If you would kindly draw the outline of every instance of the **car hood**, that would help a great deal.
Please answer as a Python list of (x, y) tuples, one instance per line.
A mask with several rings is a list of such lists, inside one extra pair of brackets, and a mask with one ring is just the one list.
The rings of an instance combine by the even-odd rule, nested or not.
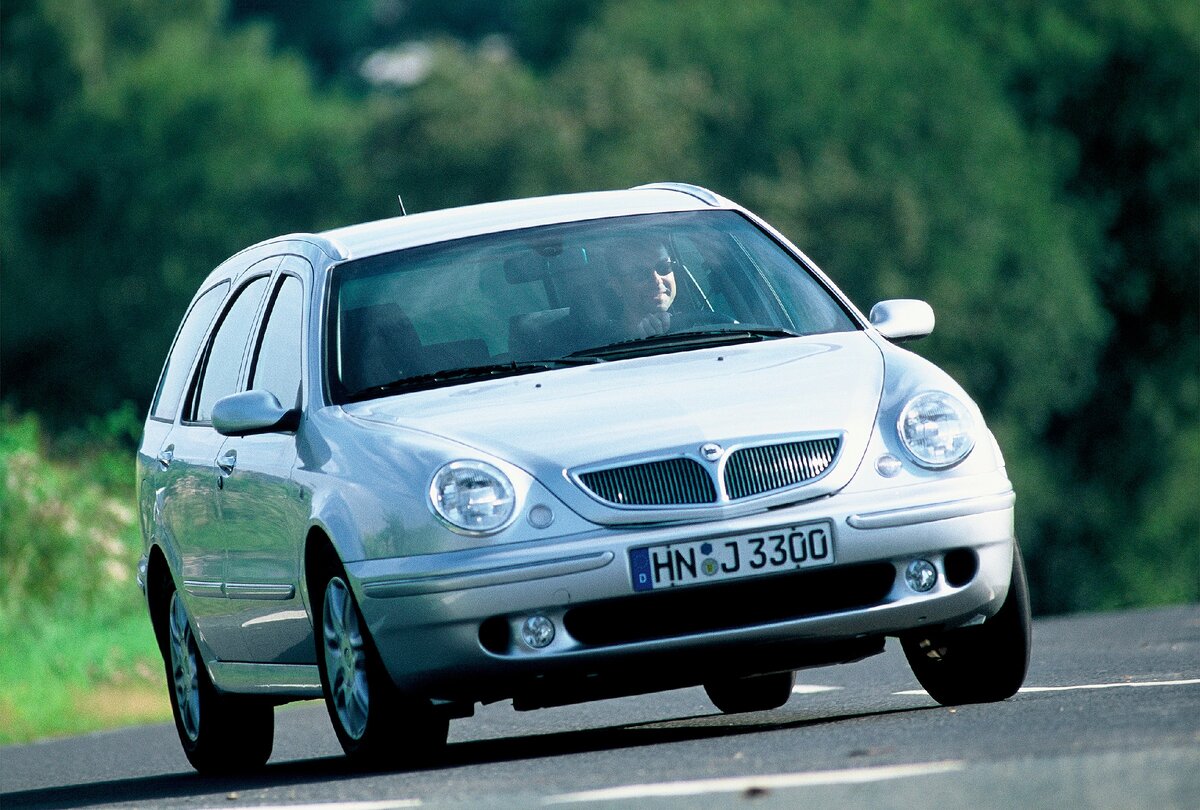
[[(437, 435), (513, 463), (531, 473), (572, 507), (599, 522), (614, 522), (611, 511), (585, 494), (570, 480), (569, 471), (680, 454), (697, 456), (701, 444), (714, 442), (728, 450), (732, 445), (763, 443), (813, 435), (841, 435), (843, 444), (835, 467), (820, 481), (802, 488), (805, 499), (843, 487), (857, 468), (876, 420), (885, 370), (881, 352), (863, 331), (765, 341), (570, 368), (400, 395), (344, 406), (352, 417)], [(752, 499), (760, 509), (775, 504), (777, 497)], [(636, 516), (641, 522), (651, 517), (643, 507)], [(798, 500), (794, 491), (786, 500)]]

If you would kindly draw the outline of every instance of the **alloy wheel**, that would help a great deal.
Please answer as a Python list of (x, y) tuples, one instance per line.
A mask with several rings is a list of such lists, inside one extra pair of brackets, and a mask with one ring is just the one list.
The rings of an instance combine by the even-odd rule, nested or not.
[(339, 723), (348, 737), (355, 740), (361, 739), (366, 731), (369, 713), (369, 687), (367, 667), (367, 655), (357, 609), (346, 583), (340, 577), (332, 577), (326, 587), (322, 620), (324, 660), (333, 704)]
[(198, 739), (200, 731), (200, 696), (198, 676), (198, 653), (186, 612), (176, 591), (171, 597), (169, 616), (169, 626), (172, 685), (183, 730), (193, 743)]

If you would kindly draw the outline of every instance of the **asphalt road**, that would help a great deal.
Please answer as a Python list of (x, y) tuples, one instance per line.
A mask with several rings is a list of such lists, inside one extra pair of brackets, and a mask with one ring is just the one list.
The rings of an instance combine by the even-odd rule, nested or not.
[(775, 711), (731, 716), (718, 715), (699, 688), (520, 714), (505, 703), (479, 709), (474, 718), (452, 722), (449, 748), (436, 765), (368, 775), (348, 770), (321, 705), (306, 704), (278, 711), (275, 753), (261, 776), (207, 780), (192, 773), (168, 724), (0, 749), (0, 807), (160, 807), (225, 808), (327, 804), (363, 810), (420, 806), (517, 807), (994, 807), (1200, 808), (1200, 605), (1162, 610), (1056, 618), (1035, 622), (1033, 659), (1025, 690), (1005, 703), (949, 708), (940, 707), (920, 691), (897, 645), (890, 641), (885, 654), (856, 664), (802, 671), (790, 703)]

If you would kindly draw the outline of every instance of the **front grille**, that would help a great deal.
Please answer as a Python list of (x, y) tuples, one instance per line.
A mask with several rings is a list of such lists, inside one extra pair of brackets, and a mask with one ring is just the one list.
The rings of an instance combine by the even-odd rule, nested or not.
[(712, 479), (698, 462), (685, 458), (676, 458), (584, 473), (578, 476), (583, 485), (598, 497), (613, 504), (645, 506), (707, 504), (716, 502), (717, 494)]
[(568, 633), (579, 642), (591, 646), (608, 646), (699, 634), (865, 608), (882, 603), (893, 587), (896, 573), (891, 563), (870, 563), (810, 571), (755, 577), (720, 584), (676, 588), (584, 604), (568, 609), (564, 617), (564, 625)]
[(839, 449), (840, 439), (836, 437), (738, 449), (730, 454), (724, 471), (724, 482), (729, 499), (734, 500), (789, 487), (818, 477), (830, 466)]

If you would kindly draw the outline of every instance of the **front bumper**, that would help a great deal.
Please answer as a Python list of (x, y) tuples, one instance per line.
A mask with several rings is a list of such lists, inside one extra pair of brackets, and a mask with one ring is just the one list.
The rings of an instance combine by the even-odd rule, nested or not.
[[(1006, 596), (1012, 567), (1014, 494), (1002, 471), (990, 476), (909, 487), (889, 493), (844, 494), (731, 520), (651, 528), (607, 528), (567, 538), (432, 555), (355, 562), (345, 565), (366, 621), (388, 671), (401, 689), (437, 700), (467, 702), (509, 699), (532, 706), (617, 694), (696, 684), (714, 678), (856, 660), (881, 649), (882, 638), (924, 626), (952, 626), (981, 620), (996, 612)], [(648, 545), (721, 537), (814, 521), (833, 521), (836, 562), (830, 567), (634, 594), (629, 549)], [(536, 651), (519, 641), (522, 621), (537, 613), (555, 622), (555, 639)], [(904, 569), (917, 558), (929, 560), (939, 571), (937, 585), (920, 594), (905, 585)]]

